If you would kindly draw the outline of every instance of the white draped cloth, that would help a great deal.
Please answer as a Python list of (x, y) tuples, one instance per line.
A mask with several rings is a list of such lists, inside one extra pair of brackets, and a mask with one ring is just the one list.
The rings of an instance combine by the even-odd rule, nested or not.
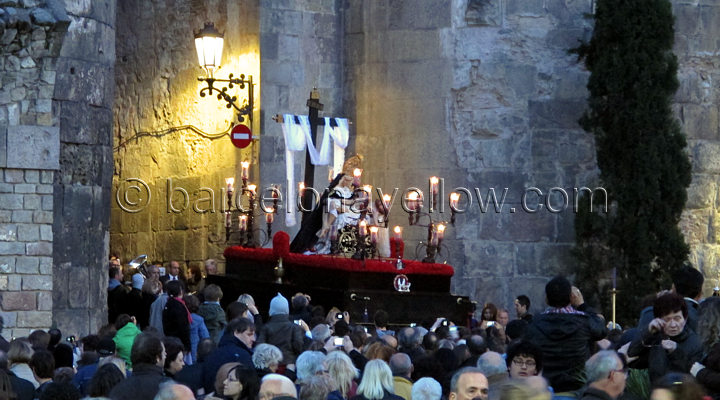
[(295, 188), (296, 182), (294, 174), (294, 152), (308, 150), (312, 165), (328, 165), (330, 161), (330, 141), (333, 140), (333, 169), (336, 173), (341, 171), (349, 138), (349, 130), (347, 118), (334, 118), (337, 126), (332, 128), (330, 118), (325, 117), (322, 141), (318, 152), (311, 135), (309, 118), (305, 115), (298, 116), (299, 124), (295, 124), (295, 116), (290, 114), (284, 114), (284, 120), (282, 128), (286, 146), (285, 154), (286, 158), (286, 166), (287, 202), (288, 206), (285, 221), (286, 226), (290, 227), (296, 225), (295, 208)]

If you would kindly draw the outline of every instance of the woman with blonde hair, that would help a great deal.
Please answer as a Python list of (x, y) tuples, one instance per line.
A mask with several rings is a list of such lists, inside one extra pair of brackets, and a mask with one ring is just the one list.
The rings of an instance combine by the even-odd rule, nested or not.
[(20, 378), (29, 381), (36, 389), (40, 386), (29, 365), (31, 359), (34, 352), (29, 342), (26, 338), (14, 339), (10, 344), (7, 355), (10, 368), (10, 371)]
[(391, 369), (385, 361), (378, 359), (371, 360), (366, 364), (361, 382), (357, 390), (357, 395), (352, 398), (352, 400), (403, 400), (403, 398), (394, 394), (394, 387)]
[(348, 399), (356, 395), (357, 389), (357, 384), (355, 380), (359, 377), (359, 373), (349, 356), (342, 351), (332, 351), (326, 356), (325, 360), (330, 377), (335, 381), (343, 398)]

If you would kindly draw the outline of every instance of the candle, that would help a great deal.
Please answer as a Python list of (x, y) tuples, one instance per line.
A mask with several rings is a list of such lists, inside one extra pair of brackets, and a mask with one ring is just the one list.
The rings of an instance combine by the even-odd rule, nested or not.
[(364, 185), (362, 188), (365, 193), (365, 196), (370, 197), (371, 197), (372, 191), (372, 186), (370, 185)]
[(436, 231), (434, 230), (432, 230), (431, 239), (430, 244), (433, 246), (437, 246), (438, 244), (438, 236)]
[(450, 205), (452, 212), (457, 211), (457, 207), (459, 202), (459, 197), (460, 197), (459, 193), (455, 192), (454, 192), (450, 194)]
[(328, 181), (331, 182), (333, 180), (334, 176), (334, 170), (331, 166), (328, 171)]
[(304, 182), (299, 182), (298, 185), (299, 194), (302, 196), (304, 194), (305, 186)]
[(438, 187), (439, 179), (436, 177), (434, 176), (430, 178), (431, 192), (434, 195), (438, 193)]
[(363, 221), (360, 221), (358, 229), (359, 232), (359, 236), (363, 237), (367, 235), (367, 224), (365, 220), (361, 220)]
[(445, 225), (441, 223), (437, 225), (437, 236), (438, 240), (442, 240), (444, 237), (444, 235)]
[(370, 238), (372, 243), (377, 243), (378, 236), (378, 232), (379, 228), (376, 226), (372, 226), (368, 229), (370, 229)]
[(388, 194), (384, 194), (382, 199), (385, 210), (385, 212), (389, 211), (390, 206), (391, 196)]
[(239, 218), (239, 228), (241, 232), (244, 232), (247, 228), (247, 216), (245, 215), (241, 215)]
[(274, 219), (274, 208), (270, 207), (269, 209), (268, 207), (265, 215), (266, 223), (271, 224), (273, 223)]
[(231, 214), (228, 210), (228, 212), (225, 212), (225, 227), (231, 227)]
[(234, 183), (234, 179), (233, 177), (229, 177), (225, 179), (225, 180), (227, 187), (227, 191), (228, 193), (232, 193), (234, 189), (233, 187)]
[(395, 226), (393, 230), (394, 234), (394, 238), (397, 240), (402, 240), (402, 228), (399, 226)]
[(254, 184), (251, 184), (247, 186), (248, 190), (250, 191), (252, 196), (254, 196), (256, 193), (256, 187), (258, 187)]
[(247, 180), (249, 176), (249, 162), (245, 161), (244, 160), (241, 164), (242, 169), (241, 176), (243, 180)]
[(362, 170), (358, 168), (355, 168), (353, 172), (354, 179), (353, 180), (353, 186), (354, 184), (357, 188), (360, 184), (360, 177), (362, 173)]
[(418, 193), (414, 191), (413, 191), (408, 194), (408, 207), (411, 212), (412, 212), (417, 210), (418, 202)]

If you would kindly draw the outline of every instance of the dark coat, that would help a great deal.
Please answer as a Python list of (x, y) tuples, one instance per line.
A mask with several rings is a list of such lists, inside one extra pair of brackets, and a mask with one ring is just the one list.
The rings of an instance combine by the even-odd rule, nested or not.
[(160, 384), (168, 380), (168, 378), (164, 376), (162, 367), (151, 364), (138, 364), (133, 366), (133, 371), (131, 376), (118, 383), (111, 391), (109, 395), (110, 399), (115, 400), (153, 400), (159, 389)]
[(204, 362), (203, 362), (190, 365), (186, 365), (175, 375), (174, 379), (179, 383), (183, 384), (187, 386), (196, 394), (199, 389), (203, 387), (203, 373)]
[(699, 371), (696, 377), (698, 382), (702, 384), (706, 388), (709, 395), (713, 397), (713, 399), (720, 399), (720, 343), (716, 343), (709, 350), (706, 357), (702, 362), (705, 368)]
[[(703, 352), (703, 347), (698, 335), (694, 332), (686, 325), (682, 332), (678, 335), (670, 338), (662, 332), (650, 333), (646, 326), (641, 332), (641, 334), (632, 341), (628, 350), (628, 356), (641, 358), (636, 361), (639, 366), (647, 366), (651, 383), (671, 372), (689, 373), (694, 362), (701, 360)], [(673, 352), (669, 352), (661, 347), (661, 341), (664, 339), (671, 339), (677, 343), (677, 347)]]
[[(391, 393), (386, 390), (385, 389), (384, 394), (382, 400), (405, 400), (401, 397)], [(369, 400), (363, 395), (359, 394), (349, 399), (352, 400)], [(379, 399), (374, 399), (377, 400), (381, 400)]]
[(24, 379), (18, 377), (10, 371), (6, 371), (9, 377), (10, 383), (16, 395), (17, 400), (33, 400), (35, 393), (35, 389), (32, 383)]
[(592, 312), (587, 312), (583, 314), (569, 314), (547, 313), (534, 316), (533, 321), (528, 327), (524, 338), (538, 346), (543, 352), (543, 375), (554, 389), (556, 393), (578, 390), (583, 386), (582, 376), (584, 372), (584, 364), (591, 354), (591, 348), (594, 342), (606, 336), (606, 330), (602, 320)]
[(141, 329), (143, 329), (148, 325), (149, 317), (149, 304), (146, 304), (143, 298), (143, 293), (139, 290), (134, 288), (127, 294), (127, 304), (129, 315), (136, 317), (137, 322)]
[(277, 314), (270, 317), (259, 332), (257, 340), (258, 343), (266, 343), (271, 344), (279, 348), (283, 355), (283, 362), (286, 364), (294, 364), (297, 357), (303, 351), (304, 341), (304, 333), (301, 327), (289, 320), (288, 314)]
[(128, 311), (127, 305), (127, 301), (128, 291), (126, 287), (122, 285), (117, 286), (111, 290), (108, 290), (107, 298), (108, 308), (108, 321), (110, 324), (114, 324), (116, 319), (119, 315)]
[(215, 391), (214, 385), (217, 372), (222, 365), (229, 362), (238, 362), (254, 370), (252, 359), (252, 350), (231, 333), (227, 333), (221, 338), (217, 349), (206, 358), (204, 365), (202, 374), (203, 378), (203, 385), (206, 394)]
[(162, 321), (163, 319), (163, 330), (165, 336), (173, 336), (179, 338), (188, 352), (191, 348), (190, 331), (190, 324), (188, 318), (188, 310), (183, 304), (174, 298), (168, 296), (168, 300), (163, 310)]

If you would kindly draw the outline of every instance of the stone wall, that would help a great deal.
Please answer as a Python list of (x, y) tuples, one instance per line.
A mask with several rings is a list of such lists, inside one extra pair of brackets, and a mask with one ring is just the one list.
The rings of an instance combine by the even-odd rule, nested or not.
[(112, 113), (115, 89), (113, 77), (115, 61), (115, 0), (84, 1), (78, 0), (66, 1), (65, 6), (71, 22), (57, 62), (56, 83), (54, 94), (54, 110), (60, 123), (59, 171), (54, 176), (53, 267), (53, 324), (66, 334), (81, 335), (93, 332), (106, 323), (106, 301), (110, 190), (112, 171)]
[(676, 17), (674, 53), (678, 56), (679, 65), (678, 76), (681, 85), (675, 97), (674, 109), (688, 140), (688, 150), (693, 166), (692, 182), (688, 191), (688, 199), (681, 223), (681, 228), (691, 248), (690, 260), (704, 273), (706, 280), (704, 294), (709, 295), (713, 287), (720, 285), (719, 277), (720, 247), (718, 243), (720, 229), (720, 169), (718, 162), (720, 155), (720, 74), (720, 39), (720, 27), (717, 23), (720, 19), (720, 2), (711, 0), (691, 1), (675, 0), (673, 4), (673, 11)]
[(53, 179), (59, 167), (60, 134), (59, 121), (53, 107), (53, 95), (57, 66), (57, 58), (70, 21), (60, 1), (47, 1), (44, 6), (39, 6), (37, 1), (4, 1), (0, 7), (0, 70), (2, 74), (0, 85), (0, 169), (2, 173), (0, 184), (0, 309), (5, 323), (4, 337), (27, 335), (33, 329), (48, 329), (53, 322), (53, 222)]
[[(115, 68), (116, 97), (114, 112), (114, 167), (111, 218), (110, 250), (126, 262), (140, 254), (147, 254), (149, 259), (167, 262), (174, 259), (198, 263), (209, 257), (220, 258), (225, 247), (222, 208), (225, 204), (224, 178), (234, 176), (239, 177), (239, 161), (252, 162), (251, 180), (258, 183), (258, 142), (241, 151), (233, 147), (226, 130), (235, 120), (233, 112), (225, 108), (225, 102), (212, 97), (199, 97), (199, 90), (204, 85), (195, 78), (206, 75), (199, 66), (194, 45), (194, 32), (203, 28), (205, 22), (210, 21), (224, 34), (224, 53), (222, 66), (215, 78), (227, 78), (230, 73), (252, 75), (255, 83), (255, 134), (259, 133), (260, 72), (258, 1), (191, 0), (151, 2), (132, 0), (117, 3), (117, 62)], [(126, 193), (130, 202), (140, 201), (137, 208), (126, 202)], [(237, 91), (240, 101), (246, 97), (246, 92)], [(135, 184), (143, 193), (132, 188)]]
[[(285, 188), (285, 144), (280, 125), (271, 119), (275, 114), (308, 115), (306, 102), (313, 88), (317, 88), (324, 107), (319, 116), (347, 117), (350, 110), (343, 106), (343, 89), (342, 72), (344, 59), (342, 29), (342, 2), (337, 0), (322, 0), (313, 2), (294, 1), (278, 2), (265, 2), (260, 10), (262, 90), (261, 127), (262, 134), (260, 155), (262, 184), (267, 185), (281, 183)], [(317, 166), (314, 187), (321, 192), (327, 185), (328, 167)], [(298, 182), (304, 179), (305, 154), (297, 152), (295, 158), (295, 177)], [(300, 216), (296, 215), (298, 223), (295, 227), (285, 227), (285, 213), (281, 212), (276, 220), (276, 230), (281, 229), (286, 231), (293, 237), (299, 226)]]

